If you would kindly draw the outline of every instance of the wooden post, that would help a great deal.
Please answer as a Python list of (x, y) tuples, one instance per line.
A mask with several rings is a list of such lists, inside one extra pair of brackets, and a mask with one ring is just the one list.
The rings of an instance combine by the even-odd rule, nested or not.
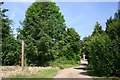
[(21, 61), (22, 71), (24, 68), (24, 40), (22, 40), (22, 56)]

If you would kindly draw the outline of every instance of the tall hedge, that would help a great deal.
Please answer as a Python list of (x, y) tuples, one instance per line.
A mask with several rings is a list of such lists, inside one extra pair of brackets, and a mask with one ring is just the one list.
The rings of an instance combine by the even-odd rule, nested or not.
[(107, 35), (98, 35), (100, 36), (95, 36), (91, 41), (89, 44), (89, 56), (90, 62), (89, 64), (93, 71), (99, 76), (119, 76), (120, 74), (120, 61), (119, 56), (120, 58), (120, 53), (117, 51), (119, 51), (118, 44), (117, 44), (110, 39)]
[[(88, 52), (89, 56), (88, 55), (89, 59), (88, 57), (89, 60), (89, 68), (91, 68), (94, 72), (96, 74), (99, 76), (115, 76), (119, 77), (120, 75), (120, 63), (119, 65), (120, 61), (120, 22), (119, 18), (116, 17), (114, 18), (111, 17), (108, 21), (107, 19), (106, 27), (107, 25), (105, 32), (101, 33), (102, 34), (94, 33), (94, 35), (92, 35), (89, 42), (88, 41), (89, 54)], [(93, 32), (95, 32), (94, 30)]]

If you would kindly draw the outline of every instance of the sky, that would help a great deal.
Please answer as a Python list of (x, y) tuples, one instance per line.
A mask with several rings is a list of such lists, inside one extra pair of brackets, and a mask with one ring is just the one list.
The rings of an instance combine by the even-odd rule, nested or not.
[[(116, 2), (56, 2), (57, 6), (59, 6), (60, 10), (60, 11), (64, 16), (65, 22), (68, 28), (69, 28), (73, 27), (75, 30), (81, 37), (81, 39), (86, 36), (90, 35), (94, 29), (94, 27), (97, 21), (99, 22), (103, 29), (104, 31), (105, 29), (105, 23), (110, 16), (114, 16), (114, 13), (117, 11), (118, 7), (118, 3)], [(2, 7), (2, 8), (6, 8), (10, 10), (5, 14), (9, 17), (9, 18), (13, 20), (13, 25), (11, 26), (13, 30), (14, 34), (16, 34), (17, 33), (16, 28), (18, 28), (20, 25), (20, 21), (24, 21), (23, 20), (25, 17), (25, 13), (27, 9), (32, 3), (33, 2), (5, 2), (3, 6)]]

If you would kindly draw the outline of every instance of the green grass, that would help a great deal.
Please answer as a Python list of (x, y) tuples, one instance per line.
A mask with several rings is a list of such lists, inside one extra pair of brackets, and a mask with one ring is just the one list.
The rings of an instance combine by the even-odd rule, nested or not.
[(79, 66), (79, 64), (64, 64), (59, 63), (52, 65), (55, 67), (59, 67), (61, 69), (73, 67)]
[(80, 64), (76, 63), (64, 63), (58, 62), (55, 62), (51, 63), (51, 66), (55, 67), (59, 67), (61, 69), (73, 67), (80, 66)]
[(37, 78), (52, 78), (57, 74), (57, 70), (43, 70), (42, 72), (37, 75), (32, 75), (33, 79), (34, 77)]
[(51, 66), (55, 67), (59, 67), (61, 69), (73, 67), (79, 66), (80, 64), (81, 63), (77, 63), (71, 60), (57, 60), (55, 61), (50, 63), (51, 65)]
[(58, 70), (56, 69), (47, 69), (43, 70), (34, 74), (17, 74), (11, 78), (52, 78), (57, 74)]

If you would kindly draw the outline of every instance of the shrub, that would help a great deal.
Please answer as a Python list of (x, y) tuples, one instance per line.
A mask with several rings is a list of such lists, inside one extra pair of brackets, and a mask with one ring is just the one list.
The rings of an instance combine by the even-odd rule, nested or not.
[(90, 63), (89, 64), (91, 69), (99, 76), (119, 76), (120, 74), (120, 61), (119, 56), (120, 58), (119, 48), (118, 44), (115, 44), (117, 43), (109, 39), (110, 38), (106, 35), (100, 35), (98, 36), (94, 36), (89, 44), (89, 57), (90, 61), (89, 59)]

